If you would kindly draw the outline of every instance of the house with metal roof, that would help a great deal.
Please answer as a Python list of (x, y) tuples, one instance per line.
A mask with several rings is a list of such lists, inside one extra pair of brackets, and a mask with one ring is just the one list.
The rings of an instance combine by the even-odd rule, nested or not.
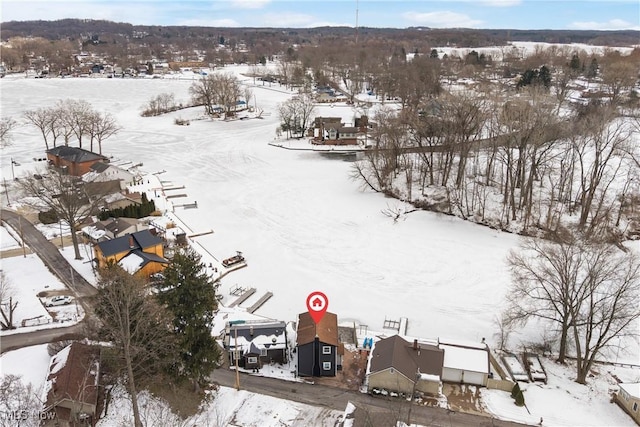
[(148, 230), (144, 230), (119, 237), (114, 239), (102, 241), (94, 245), (94, 250), (95, 260), (99, 268), (105, 267), (111, 263), (119, 264), (126, 270), (131, 273), (145, 278), (162, 271), (169, 262), (164, 256), (164, 243), (163, 239), (153, 234)]
[(297, 328), (297, 354), (298, 358), (297, 369), (297, 375), (302, 376), (335, 376), (338, 369), (341, 369), (341, 356), (344, 351), (344, 347), (340, 346), (338, 335), (337, 314), (326, 312), (319, 322), (316, 324), (308, 312), (299, 314)]
[(367, 385), (369, 391), (378, 390), (384, 390), (411, 395), (417, 392), (433, 395), (438, 395), (442, 375), (445, 352), (434, 343), (414, 340), (412, 344), (398, 335), (394, 335), (376, 342), (371, 352), (367, 374)]

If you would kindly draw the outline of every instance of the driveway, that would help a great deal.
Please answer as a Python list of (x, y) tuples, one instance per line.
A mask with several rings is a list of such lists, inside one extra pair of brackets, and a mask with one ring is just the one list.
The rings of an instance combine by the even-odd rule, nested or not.
[(22, 232), (22, 238), (27, 246), (40, 257), (47, 267), (68, 287), (72, 290), (77, 297), (87, 297), (96, 295), (97, 291), (95, 287), (88, 283), (81, 275), (76, 272), (65, 258), (60, 253), (58, 248), (44, 237), (29, 221), (17, 213), (3, 208), (0, 212), (1, 219), (10, 226), (18, 233)]
[[(22, 238), (27, 246), (40, 257), (45, 264), (76, 296), (83, 305), (85, 316), (90, 316), (92, 312), (90, 307), (82, 297), (90, 297), (97, 294), (97, 290), (78, 273), (73, 269), (71, 265), (60, 253), (57, 247), (46, 239), (28, 220), (13, 211), (2, 209), (0, 215), (3, 222), (10, 226), (18, 233), (22, 232)], [(19, 348), (56, 341), (63, 339), (83, 337), (84, 326), (82, 321), (78, 324), (65, 327), (45, 329), (29, 332), (3, 335), (0, 340), (0, 353)]]

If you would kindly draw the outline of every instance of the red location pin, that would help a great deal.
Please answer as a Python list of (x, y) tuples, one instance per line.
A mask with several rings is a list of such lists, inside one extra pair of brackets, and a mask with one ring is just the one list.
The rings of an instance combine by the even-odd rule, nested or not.
[(326, 312), (328, 307), (328, 299), (324, 293), (316, 291), (311, 293), (307, 298), (306, 302), (308, 311), (311, 317), (317, 325), (318, 324)]

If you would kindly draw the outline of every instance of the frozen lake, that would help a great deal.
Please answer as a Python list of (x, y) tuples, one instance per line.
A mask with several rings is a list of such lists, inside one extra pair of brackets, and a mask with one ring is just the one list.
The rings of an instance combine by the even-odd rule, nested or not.
[[(249, 266), (223, 278), (221, 290), (226, 296), (233, 285), (258, 288), (248, 305), (268, 290), (275, 295), (256, 313), (283, 320), (297, 320), (297, 314), (306, 310), (305, 299), (310, 292), (318, 290), (329, 296), (329, 311), (337, 313), (340, 322), (353, 321), (380, 332), (385, 319), (408, 318), (408, 334), (423, 337), (447, 337), (477, 341), (483, 337), (492, 342), (494, 316), (501, 310), (502, 297), (510, 282), (505, 260), (507, 252), (518, 245), (518, 237), (442, 215), (416, 211), (397, 223), (380, 212), (400, 202), (363, 190), (350, 177), (351, 163), (342, 157), (327, 158), (317, 153), (284, 150), (267, 144), (274, 139), (278, 120), (276, 106), (291, 95), (280, 88), (254, 87), (257, 106), (265, 111), (264, 118), (229, 122), (193, 120), (202, 114), (202, 109), (190, 109), (159, 117), (144, 118), (138, 113), (151, 97), (161, 93), (173, 93), (178, 102), (188, 102), (190, 81), (159, 79), (29, 79), (9, 77), (0, 80), (2, 114), (20, 121), (22, 112), (67, 98), (88, 100), (96, 110), (111, 112), (123, 129), (103, 144), (103, 154), (144, 164), (143, 169), (148, 172), (167, 171), (160, 176), (169, 185), (184, 186), (188, 201), (198, 201), (198, 209), (175, 208), (175, 213), (195, 232), (212, 229), (215, 233), (195, 239), (220, 260), (242, 250)], [(44, 143), (36, 128), (22, 126), (13, 131), (14, 144), (2, 150), (2, 176), (11, 177), (9, 158), (13, 158), (24, 166), (16, 167), (16, 175), (36, 157), (44, 157)], [(323, 108), (316, 115), (353, 117), (347, 107)], [(191, 119), (190, 126), (175, 126), (175, 117)]]

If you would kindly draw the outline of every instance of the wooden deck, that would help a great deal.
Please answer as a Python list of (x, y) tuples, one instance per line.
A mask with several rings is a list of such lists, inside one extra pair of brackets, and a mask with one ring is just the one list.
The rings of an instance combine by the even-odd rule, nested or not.
[(245, 301), (256, 292), (256, 288), (250, 288), (242, 293), (236, 300), (229, 305), (229, 307), (234, 307), (240, 304)]
[(253, 313), (258, 309), (269, 299), (273, 296), (272, 292), (266, 292), (258, 301), (251, 306), (251, 307), (247, 308), (247, 312), (252, 313)]

